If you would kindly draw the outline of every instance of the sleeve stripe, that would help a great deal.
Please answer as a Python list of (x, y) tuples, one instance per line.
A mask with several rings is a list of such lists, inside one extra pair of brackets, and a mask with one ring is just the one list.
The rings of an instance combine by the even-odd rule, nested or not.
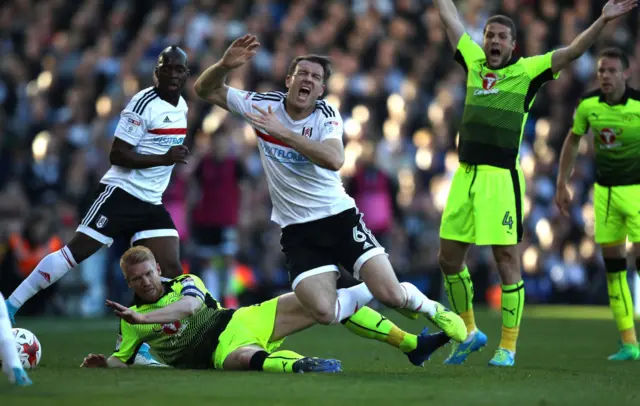
[(335, 117), (335, 114), (332, 108), (325, 103), (327, 102), (322, 101), (318, 101), (316, 104), (316, 109), (320, 109), (324, 116), (327, 118)]
[(158, 96), (156, 93), (155, 95), (147, 99), (141, 107), (138, 113), (136, 114), (141, 115), (142, 115), (144, 110), (151, 101), (152, 101), (159, 97)]
[(281, 92), (277, 92), (271, 91), (273, 92), (260, 93), (256, 93), (252, 98), (252, 100), (259, 101), (264, 100), (268, 100), (279, 101), (283, 100), (287, 96), (283, 93)]
[(267, 96), (263, 97), (255, 97), (251, 99), (254, 101), (270, 101), (281, 102), (285, 99), (275, 97)]
[(155, 95), (155, 89), (152, 89), (147, 92), (137, 101), (133, 110), (134, 113), (139, 114), (142, 112), (140, 108), (144, 103), (145, 100)]

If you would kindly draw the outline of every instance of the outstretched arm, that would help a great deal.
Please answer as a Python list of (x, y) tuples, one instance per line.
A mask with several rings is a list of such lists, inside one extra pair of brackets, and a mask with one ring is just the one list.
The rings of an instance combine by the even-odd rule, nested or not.
[(450, 42), (454, 50), (456, 49), (461, 38), (465, 32), (464, 27), (458, 15), (458, 12), (453, 0), (434, 0), (434, 2), (439, 11), (440, 17), (445, 27), (446, 32)]
[(118, 303), (107, 300), (106, 305), (114, 310), (115, 314), (122, 319), (131, 324), (163, 324), (170, 323), (181, 320), (194, 314), (204, 304), (201, 300), (192, 296), (183, 296), (180, 300), (162, 308), (145, 314), (141, 314)]
[(552, 56), (552, 72), (557, 73), (566, 67), (574, 60), (578, 58), (591, 47), (602, 30), (608, 22), (628, 12), (637, 6), (637, 0), (609, 0), (604, 7), (601, 16), (586, 30), (573, 40), (571, 44), (554, 52)]
[(234, 41), (226, 51), (220, 61), (205, 70), (199, 77), (194, 85), (194, 90), (199, 97), (204, 100), (228, 110), (227, 101), (228, 87), (225, 83), (226, 76), (232, 70), (242, 65), (255, 55), (260, 45), (255, 36), (250, 35), (246, 35)]

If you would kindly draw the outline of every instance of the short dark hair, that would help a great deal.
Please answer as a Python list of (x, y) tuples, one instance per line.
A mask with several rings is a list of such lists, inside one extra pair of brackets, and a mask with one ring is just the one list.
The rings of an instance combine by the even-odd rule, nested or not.
[(314, 54), (305, 55), (296, 57), (291, 63), (288, 70), (288, 77), (293, 75), (298, 64), (302, 61), (307, 61), (321, 65), (324, 71), (323, 76), (323, 82), (326, 83), (331, 75), (332, 71), (332, 66), (330, 58)]
[(598, 60), (605, 57), (617, 59), (620, 60), (624, 70), (628, 69), (630, 65), (629, 59), (627, 55), (624, 51), (619, 48), (613, 47), (609, 47), (602, 50), (599, 54)]
[(492, 23), (497, 23), (503, 25), (507, 27), (511, 30), (511, 37), (515, 40), (517, 34), (516, 29), (515, 23), (510, 17), (503, 15), (495, 15), (491, 17), (486, 21), (483, 31), (483, 35), (485, 33), (488, 26)]

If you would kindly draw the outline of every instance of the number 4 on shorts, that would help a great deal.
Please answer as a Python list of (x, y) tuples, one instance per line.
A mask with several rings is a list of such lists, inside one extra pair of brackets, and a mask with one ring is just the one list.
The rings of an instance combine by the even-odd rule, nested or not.
[(512, 229), (513, 221), (513, 219), (511, 215), (510, 216), (510, 211), (506, 211), (502, 222), (502, 225), (509, 226), (509, 229)]

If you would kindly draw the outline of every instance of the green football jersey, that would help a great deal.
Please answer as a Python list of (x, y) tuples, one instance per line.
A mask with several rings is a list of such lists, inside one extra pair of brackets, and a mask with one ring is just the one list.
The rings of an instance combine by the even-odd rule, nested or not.
[(181, 299), (185, 296), (191, 296), (200, 299), (204, 305), (195, 314), (182, 320), (167, 324), (140, 324), (132, 325), (121, 319), (119, 336), (113, 356), (128, 364), (132, 364), (141, 345), (146, 342), (166, 364), (178, 368), (201, 369), (213, 368), (212, 356), (217, 346), (219, 337), (231, 319), (234, 310), (222, 308), (207, 290), (202, 281), (194, 275), (182, 275), (171, 280), (163, 281), (163, 285), (165, 290), (163, 295), (156, 303), (145, 303), (138, 297), (134, 297), (134, 305), (129, 308), (141, 313), (147, 313), (167, 306)]
[(640, 184), (640, 92), (627, 86), (623, 97), (617, 105), (610, 105), (605, 101), (603, 93), (599, 90), (588, 93), (581, 100), (575, 112), (572, 132), (580, 136), (584, 135), (590, 127), (594, 136), (596, 160), (596, 182), (603, 186), (610, 186)]
[(459, 131), (459, 160), (468, 164), (487, 165), (510, 169), (515, 169), (517, 165), (524, 127), (531, 107), (538, 91), (547, 81), (557, 78), (558, 74), (554, 75), (551, 68), (552, 52), (543, 55), (525, 58), (512, 59), (506, 66), (496, 70), (487, 67), (485, 54), (482, 48), (465, 33), (458, 43), (455, 60), (462, 65), (467, 73), (467, 89), (463, 116)]

